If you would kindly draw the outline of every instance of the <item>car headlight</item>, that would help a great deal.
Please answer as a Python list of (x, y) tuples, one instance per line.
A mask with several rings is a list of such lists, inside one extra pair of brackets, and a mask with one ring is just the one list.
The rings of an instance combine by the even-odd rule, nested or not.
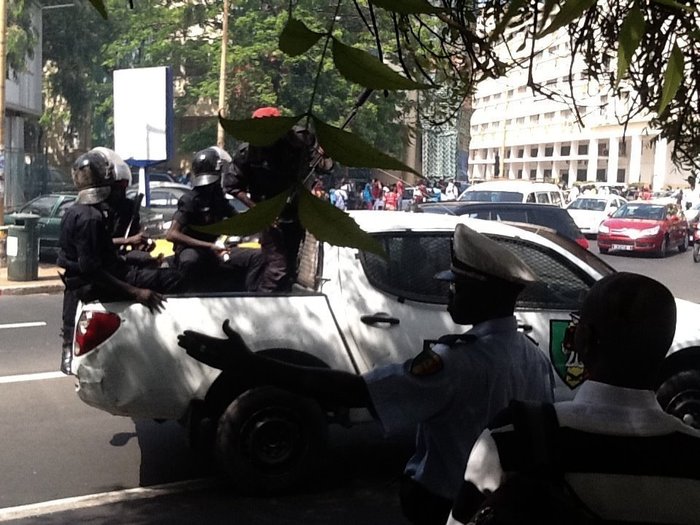
[(639, 235), (640, 237), (645, 236), (652, 236), (658, 234), (660, 230), (660, 226), (657, 225), (657, 226), (639, 231)]
[(603, 223), (602, 222), (599, 226), (598, 231), (599, 229), (599, 233), (608, 233), (610, 232), (610, 228), (606, 225)]

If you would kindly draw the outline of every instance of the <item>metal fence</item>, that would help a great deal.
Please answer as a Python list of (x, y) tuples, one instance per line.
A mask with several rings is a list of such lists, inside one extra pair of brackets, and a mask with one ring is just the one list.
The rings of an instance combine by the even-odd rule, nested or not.
[(69, 169), (49, 165), (45, 155), (29, 155), (22, 150), (10, 149), (5, 151), (5, 210), (9, 212), (17, 209), (33, 198), (42, 194), (60, 191), (71, 191), (73, 187)]

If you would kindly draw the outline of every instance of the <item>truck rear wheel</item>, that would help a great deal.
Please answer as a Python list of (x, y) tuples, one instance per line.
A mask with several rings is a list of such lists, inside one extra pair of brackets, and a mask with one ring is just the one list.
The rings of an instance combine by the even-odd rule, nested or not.
[(224, 412), (219, 421), (216, 440), (216, 449), (219, 460), (238, 487), (248, 492), (263, 493), (275, 493), (287, 490), (304, 482), (315, 469), (321, 452), (327, 442), (327, 424), (325, 414), (315, 401), (275, 387), (265, 386), (248, 390), (235, 399)]
[(695, 428), (700, 428), (700, 370), (691, 369), (677, 372), (666, 379), (657, 391), (657, 398), (662, 408), (667, 412), (677, 417), (687, 424)]

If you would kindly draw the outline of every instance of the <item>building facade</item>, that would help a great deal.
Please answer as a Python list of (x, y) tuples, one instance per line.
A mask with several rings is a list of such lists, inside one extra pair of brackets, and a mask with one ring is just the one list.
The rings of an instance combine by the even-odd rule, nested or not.
[[(608, 86), (598, 84), (587, 77), (584, 63), (575, 60), (572, 67), (568, 41), (555, 35), (534, 58), (533, 71), (535, 80), (552, 92), (547, 95), (534, 94), (527, 85), (528, 69), (515, 69), (504, 78), (484, 81), (479, 86), (473, 102), (474, 112), (470, 123), (469, 174), (471, 182), (496, 178), (525, 179), (565, 184), (569, 187), (576, 182), (645, 183), (655, 190), (668, 186), (679, 187), (687, 185), (685, 180), (690, 173), (676, 167), (671, 161), (669, 144), (649, 125), (650, 115), (638, 115), (624, 127), (623, 118), (627, 111), (630, 94), (623, 91), (620, 97), (612, 97)], [(556, 94), (572, 92), (583, 124), (578, 124), (571, 100), (567, 101)]]

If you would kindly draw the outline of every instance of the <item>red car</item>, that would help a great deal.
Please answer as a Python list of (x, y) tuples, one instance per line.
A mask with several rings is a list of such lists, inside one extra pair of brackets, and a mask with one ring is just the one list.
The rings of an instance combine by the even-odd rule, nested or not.
[(598, 247), (601, 255), (612, 251), (626, 251), (653, 252), (663, 258), (669, 250), (676, 247), (682, 252), (686, 251), (688, 247), (688, 223), (681, 209), (675, 204), (633, 201), (626, 204), (617, 209), (610, 217), (600, 224), (598, 238)]

